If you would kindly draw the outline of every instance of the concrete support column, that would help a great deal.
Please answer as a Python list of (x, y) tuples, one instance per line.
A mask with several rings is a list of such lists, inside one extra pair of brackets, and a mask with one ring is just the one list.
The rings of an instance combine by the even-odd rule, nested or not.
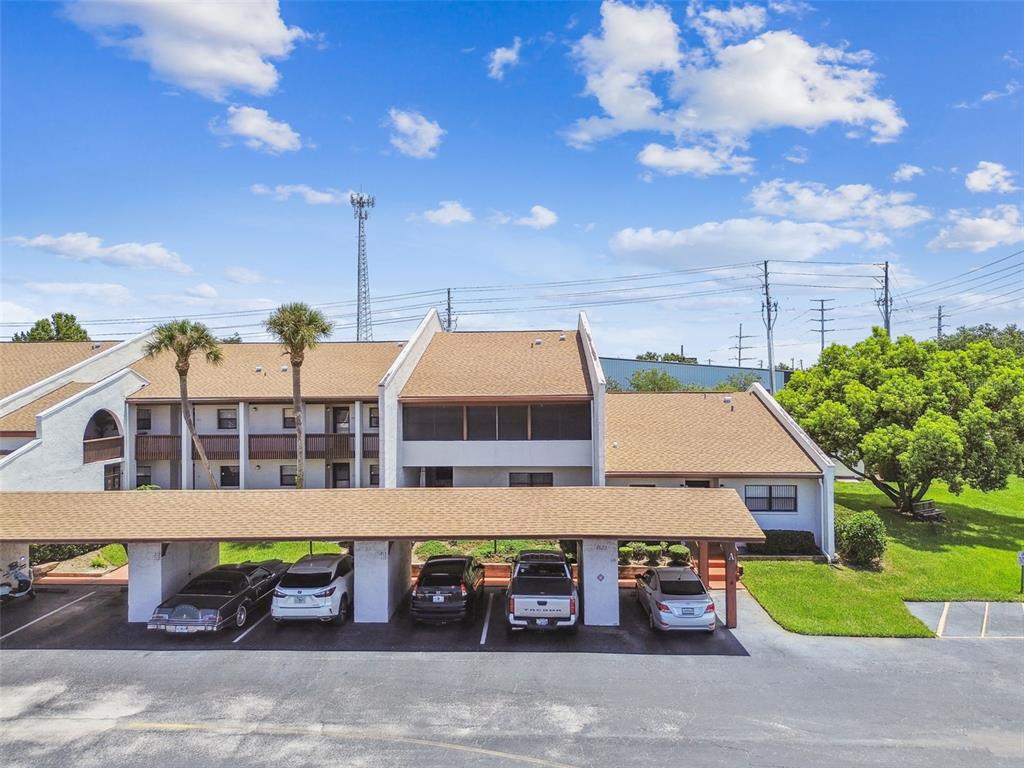
[(247, 489), (248, 459), (249, 454), (248, 447), (248, 410), (246, 402), (239, 402), (237, 408), (237, 421), (239, 441), (239, 489)]
[(737, 628), (737, 597), (738, 567), (736, 543), (723, 544), (725, 556), (726, 572), (726, 591), (725, 624), (727, 628)]
[(580, 572), (583, 615), (584, 623), (591, 626), (619, 626), (618, 560), (617, 541), (613, 539), (583, 539), (580, 551)]
[(122, 490), (134, 490), (136, 486), (136, 465), (135, 454), (136, 418), (137, 406), (125, 401), (124, 424), (124, 433), (123, 444), (124, 448), (122, 486)]
[(412, 542), (375, 540), (371, 541), (356, 541), (354, 545), (354, 621), (358, 623), (387, 623), (403, 601), (410, 588)]
[(699, 578), (707, 588), (710, 581), (710, 571), (709, 564), (710, 546), (708, 541), (700, 541), (698, 544), (698, 560)]
[(362, 484), (363, 458), (363, 401), (357, 400), (354, 405), (354, 455), (353, 470), (350, 484), (352, 488), (359, 488)]
[(191, 578), (219, 564), (219, 542), (176, 542), (164, 544), (159, 542), (128, 543), (128, 622), (147, 622), (156, 607), (179, 589)]
[(194, 478), (192, 454), (192, 443), (190, 435), (183, 410), (181, 417), (180, 431), (181, 435), (181, 489), (192, 489), (194, 486)]

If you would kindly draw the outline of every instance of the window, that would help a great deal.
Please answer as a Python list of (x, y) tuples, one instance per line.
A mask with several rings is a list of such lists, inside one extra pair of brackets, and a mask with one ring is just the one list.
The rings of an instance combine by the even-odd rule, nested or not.
[(220, 465), (220, 487), (224, 488), (229, 487), (239, 487), (240, 483), (240, 471), (238, 465)]
[(498, 406), (498, 440), (528, 440), (528, 416), (529, 410), (527, 406)]
[(350, 464), (346, 462), (344, 463), (336, 463), (332, 464), (332, 488), (347, 488), (351, 487), (350, 472)]
[(683, 485), (684, 487), (691, 488), (711, 488), (711, 480), (687, 480)]
[(121, 482), (122, 476), (120, 462), (113, 464), (108, 464), (104, 466), (104, 491), (117, 491), (121, 490)]
[(631, 483), (630, 482), (629, 487), (653, 488), (657, 486), (654, 484), (637, 484)]
[(280, 465), (280, 486), (284, 487), (287, 486), (294, 487), (296, 484), (296, 479), (297, 465)]
[(745, 490), (745, 500), (749, 511), (793, 512), (797, 511), (796, 485), (746, 485)]
[(379, 466), (378, 464), (371, 464), (369, 467), (369, 484), (373, 487), (379, 487), (380, 483)]
[(591, 440), (590, 404), (582, 404), (562, 404), (532, 405), (531, 410), (531, 440)]
[(332, 416), (333, 433), (345, 433), (349, 432), (350, 426), (350, 410), (349, 406), (334, 406)]
[(217, 410), (217, 417), (218, 429), (223, 430), (233, 430), (237, 429), (237, 408), (224, 408)]
[(492, 406), (470, 406), (466, 408), (467, 430), (467, 440), (497, 440), (497, 417), (496, 408)]
[(152, 485), (152, 469), (151, 465), (137, 465), (136, 470), (136, 486)]
[(449, 488), (453, 487), (453, 467), (426, 467), (424, 475), (425, 487), (444, 487)]
[(282, 427), (285, 429), (294, 429), (296, 425), (295, 422), (295, 418), (294, 409), (291, 407), (286, 407), (282, 409)]
[(138, 408), (136, 412), (136, 427), (137, 431), (148, 431), (152, 429), (152, 416), (150, 408)]
[(408, 440), (442, 440), (447, 441), (463, 439), (463, 408), (459, 406), (403, 406), (403, 439)]
[(379, 428), (380, 421), (379, 416), (379, 407), (370, 407), (369, 410), (369, 428)]
[(553, 486), (553, 473), (547, 472), (513, 472), (509, 474), (509, 487), (549, 487)]

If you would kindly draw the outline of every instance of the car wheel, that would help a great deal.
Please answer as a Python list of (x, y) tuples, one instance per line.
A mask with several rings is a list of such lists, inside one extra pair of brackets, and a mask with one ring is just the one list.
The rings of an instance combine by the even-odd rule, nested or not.
[(236, 627), (240, 629), (244, 626), (247, 620), (247, 606), (243, 604), (238, 607), (235, 618)]
[(649, 614), (649, 628), (653, 631), (657, 631), (657, 627), (652, 611)]
[(337, 617), (337, 623), (345, 623), (349, 617), (350, 609), (350, 603), (348, 595), (344, 594), (341, 599), (339, 609), (339, 613)]

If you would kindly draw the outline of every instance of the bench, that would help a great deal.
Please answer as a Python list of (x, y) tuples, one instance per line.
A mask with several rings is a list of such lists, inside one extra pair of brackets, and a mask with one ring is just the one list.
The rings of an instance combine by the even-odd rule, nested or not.
[(912, 515), (914, 519), (925, 521), (942, 521), (944, 517), (943, 511), (935, 506), (935, 502), (931, 500), (912, 502)]

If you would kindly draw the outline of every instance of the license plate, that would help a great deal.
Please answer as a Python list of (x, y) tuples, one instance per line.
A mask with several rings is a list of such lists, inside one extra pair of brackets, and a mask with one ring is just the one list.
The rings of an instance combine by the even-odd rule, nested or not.
[(694, 610), (690, 608), (683, 608), (685, 609), (681, 609), (680, 615), (685, 616), (693, 616), (694, 614)]
[(443, 595), (434, 595), (432, 599), (434, 603), (443, 603), (445, 600), (445, 596)]
[(538, 626), (547, 626), (548, 624), (548, 619), (544, 618), (540, 618), (536, 620), (536, 622)]
[(177, 633), (187, 633), (189, 628), (186, 626), (177, 626), (175, 627), (174, 628), (174, 632)]
[(294, 602), (299, 604), (304, 603), (306, 602), (306, 598), (303, 596), (298, 596), (294, 597)]

